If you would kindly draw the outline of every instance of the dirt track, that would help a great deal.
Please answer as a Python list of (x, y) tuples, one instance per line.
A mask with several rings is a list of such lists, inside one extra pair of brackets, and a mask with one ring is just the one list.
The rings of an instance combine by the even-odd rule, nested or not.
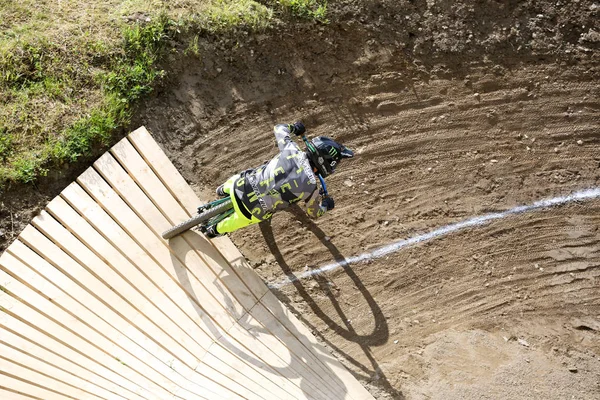
[[(334, 11), (342, 22), (316, 29), (310, 25), (277, 35), (254, 36), (231, 51), (228, 44), (207, 40), (203, 60), (187, 59), (171, 75), (175, 79), (151, 100), (134, 124), (146, 124), (196, 190), (210, 198), (214, 187), (236, 171), (270, 158), (277, 150), (271, 131), (272, 124), (303, 119), (311, 135), (331, 135), (359, 153), (327, 182), (336, 202), (335, 210), (314, 224), (296, 210), (275, 216), (272, 223), (234, 233), (232, 239), (269, 283), (351, 256), (458, 221), (600, 185), (600, 119), (597, 8), (589, 1), (574, 2), (571, 7), (554, 7), (555, 2), (513, 2), (513, 7), (486, 0), (470, 6), (454, 2), (360, 2), (339, 2)], [(599, 199), (511, 217), (435, 239), (372, 262), (353, 265), (279, 288), (278, 294), (380, 399), (538, 399), (559, 398), (596, 399), (600, 397), (600, 205)]]

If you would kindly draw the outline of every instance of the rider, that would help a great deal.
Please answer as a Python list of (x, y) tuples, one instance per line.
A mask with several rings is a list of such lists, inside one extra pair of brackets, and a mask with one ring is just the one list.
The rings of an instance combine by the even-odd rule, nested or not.
[(205, 232), (208, 237), (216, 237), (271, 218), (273, 213), (301, 200), (305, 201), (307, 214), (312, 218), (317, 218), (334, 208), (334, 199), (329, 196), (322, 196), (318, 189), (318, 175), (324, 178), (332, 173), (343, 158), (351, 158), (354, 154), (351, 150), (327, 137), (321, 136), (313, 138), (307, 145), (307, 151), (302, 151), (291, 138), (290, 133), (303, 137), (306, 128), (301, 121), (293, 124), (279, 124), (274, 127), (274, 132), (280, 153), (265, 164), (254, 169), (247, 170), (230, 178), (216, 190), (217, 195), (223, 197), (231, 195), (235, 213), (215, 225), (208, 226)]

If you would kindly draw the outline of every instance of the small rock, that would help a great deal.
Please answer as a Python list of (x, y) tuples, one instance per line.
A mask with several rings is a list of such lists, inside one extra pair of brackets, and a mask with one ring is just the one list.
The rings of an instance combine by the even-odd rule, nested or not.
[(583, 141), (582, 140), (578, 140), (577, 143), (578, 145), (582, 145), (583, 143)]
[(344, 186), (345, 185), (348, 187), (352, 187), (354, 186), (354, 182), (353, 182), (350, 180), (345, 180), (344, 182)]
[(399, 340), (393, 340), (395, 341), (392, 343), (397, 344), (399, 343)]
[(427, 170), (427, 171), (431, 172), (432, 171), (432, 167), (428, 167)]
[(499, 160), (493, 159), (489, 162), (494, 163), (498, 163), (498, 161)]
[(518, 343), (526, 347), (529, 347), (530, 346), (528, 342), (526, 340), (522, 339), (518, 339)]
[(325, 236), (324, 239), (325, 241), (329, 241), (332, 239), (328, 236)]
[(382, 102), (378, 104), (376, 108), (379, 111), (384, 112), (388, 112), (395, 111), (399, 105), (395, 102), (391, 101), (382, 101)]
[(578, 371), (577, 367), (573, 366), (569, 366), (571, 367), (568, 367), (569, 372), (575, 373), (579, 372)]
[(215, 70), (219, 73), (223, 72), (222, 71), (222, 68), (218, 68)]
[(0, 239), (3, 239), (6, 235), (4, 231), (2, 230), (0, 230)]
[(584, 330), (600, 332), (600, 322), (595, 320), (592, 318), (586, 318), (582, 319), (578, 318), (572, 318), (571, 323), (572, 327), (578, 330)]
[(476, 100), (480, 101), (481, 99), (481, 97), (479, 93), (475, 93), (473, 96)]

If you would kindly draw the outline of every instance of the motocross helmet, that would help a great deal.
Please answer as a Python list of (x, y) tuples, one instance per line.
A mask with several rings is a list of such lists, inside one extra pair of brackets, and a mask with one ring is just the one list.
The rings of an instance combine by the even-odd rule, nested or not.
[(325, 136), (317, 136), (307, 143), (308, 151), (308, 156), (311, 163), (322, 177), (326, 177), (334, 172), (337, 165), (343, 158), (351, 158), (355, 155), (352, 151), (343, 145)]

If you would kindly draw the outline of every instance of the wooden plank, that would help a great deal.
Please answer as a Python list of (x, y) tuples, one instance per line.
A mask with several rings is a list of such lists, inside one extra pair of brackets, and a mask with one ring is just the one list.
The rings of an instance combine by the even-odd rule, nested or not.
[(28, 396), (24, 394), (14, 392), (0, 386), (0, 399), (5, 400), (33, 400), (38, 399), (40, 398), (32, 397)]
[[(8, 386), (13, 389), (21, 391), (30, 395), (38, 396), (40, 393), (50, 397), (62, 398), (67, 397), (77, 399), (84, 398), (99, 398), (76, 388), (71, 386), (38, 372), (39, 368), (43, 369), (40, 364), (36, 370), (28, 368), (21, 363), (26, 362), (23, 357), (19, 356), (19, 352), (14, 350), (7, 346), (2, 344), (0, 347), (0, 376), (4, 375), (8, 375), (23, 381), (22, 385), (14, 386)], [(29, 319), (30, 316), (35, 314), (21, 301), (17, 299), (15, 295), (27, 296), (32, 294), (32, 291), (27, 292), (23, 292), (22, 287), (23, 285), (12, 279), (5, 272), (0, 272), (0, 282), (3, 282), (4, 290), (0, 292), (0, 303), (3, 311), (0, 316), (0, 320), (5, 320), (11, 315), (15, 315), (21, 318)], [(36, 385), (32, 386), (24, 382), (31, 382)], [(48, 388), (52, 393), (46, 393)], [(43, 323), (43, 320), (35, 320)], [(40, 391), (40, 387), (45, 389)]]
[[(148, 352), (156, 356), (160, 354), (164, 357), (162, 361), (166, 363), (174, 357), (192, 368), (198, 363), (198, 359), (188, 349), (197, 347), (201, 351), (198, 345), (184, 332), (168, 329), (174, 325), (161, 311), (144, 297), (137, 289), (136, 284), (123, 279), (121, 269), (125, 269), (125, 265), (119, 265), (111, 266), (104, 262), (46, 212), (42, 211), (32, 222), (35, 227), (68, 255), (77, 265), (64, 257), (56, 257), (54, 263), (60, 266), (63, 260), (79, 270), (83, 286), (88, 287), (93, 287), (95, 294), (126, 318), (116, 328), (122, 331), (128, 328), (130, 334), (135, 334), (135, 341), (143, 342), (147, 348)], [(129, 329), (130, 324), (135, 325), (139, 330)], [(52, 260), (52, 256), (46, 256)]]
[[(142, 221), (104, 180), (92, 170), (88, 170), (79, 177), (78, 181), (112, 217), (118, 215), (120, 224), (128, 233), (132, 237), (136, 238), (147, 252), (164, 267), (168, 268), (172, 278), (181, 282), (187, 293), (203, 311), (201, 321), (205, 326), (205, 331), (218, 338), (226, 332), (223, 326), (225, 320), (227, 327), (235, 324), (235, 318), (223, 309), (225, 307), (236, 312), (241, 308), (238, 304), (234, 303), (230, 297), (223, 297), (223, 293), (227, 293), (226, 288), (221, 287), (208, 277), (201, 283), (194, 275), (187, 272), (185, 265), (190, 262), (190, 255), (193, 263), (198, 260), (193, 252), (188, 252), (183, 262), (173, 254), (162, 239), (160, 239), (156, 230), (152, 230)], [(121, 192), (136, 199), (147, 200), (130, 178), (126, 174), (110, 182), (120, 188), (122, 180), (129, 184), (125, 188), (121, 187)], [(113, 163), (112, 168), (105, 167), (105, 174), (110, 175), (117, 174), (118, 168)], [(146, 219), (148, 214), (154, 218), (161, 218), (164, 224), (169, 224), (159, 215), (153, 215), (152, 210), (142, 213)], [(283, 381), (277, 384), (289, 392), (294, 390)], [(212, 294), (217, 294), (225, 304), (218, 303)], [(105, 155), (99, 161), (111, 159), (116, 163), (109, 155)], [(235, 353), (237, 357), (245, 357), (244, 353)], [(181, 237), (174, 240), (182, 241)], [(207, 287), (213, 289), (207, 291)], [(207, 272), (204, 268), (203, 273)]]
[[(104, 343), (105, 339), (81, 323), (79, 319), (71, 315), (66, 315), (51, 304), (45, 304), (40, 308), (50, 307), (56, 313), (62, 316), (60, 325), (38, 314), (32, 310), (23, 310), (47, 322), (49, 326), (71, 338), (67, 343), (78, 343), (77, 349), (84, 353), (94, 351), (95, 357), (112, 360), (109, 365), (113, 365), (132, 380), (152, 393), (167, 398), (172, 397), (167, 390), (148, 377), (150, 371), (141, 372), (129, 366), (140, 367), (140, 362), (132, 355), (113, 344), (106, 344), (100, 347), (98, 343)], [(85, 271), (74, 261), (30, 225), (21, 234), (19, 238), (41, 254), (52, 256), (48, 260), (55, 267), (61, 268), (61, 272), (68, 274), (73, 272), (77, 277), (76, 282), (80, 284), (87, 281), (89, 273)], [(85, 287), (94, 289), (94, 296), (108, 296), (102, 301), (112, 298), (107, 291), (102, 290), (102, 284), (99, 282), (95, 284), (83, 285)], [(124, 370), (115, 364), (121, 365), (122, 361), (128, 368)], [(79, 336), (72, 331), (74, 329), (85, 334)], [(11, 249), (11, 253), (18, 257), (21, 255)], [(88, 295), (86, 301), (93, 297)], [(62, 340), (62, 336), (54, 335)], [(166, 384), (159, 379), (160, 383)]]
[[(160, 349), (152, 348), (148, 354), (144, 354), (136, 342), (124, 336), (121, 332), (115, 331), (115, 328), (91, 312), (65, 293), (47, 281), (26, 270), (26, 266), (10, 256), (2, 258), (2, 266), (12, 272), (18, 272), (21, 279), (25, 279), (32, 288), (47, 297), (52, 299), (52, 303), (60, 306), (97, 331), (105, 336), (119, 347), (133, 354), (141, 354), (140, 360), (152, 363), (157, 371), (165, 374), (180, 387), (192, 392), (211, 393), (212, 398), (232, 398), (236, 396), (223, 397), (213, 392), (215, 384), (202, 377), (196, 377), (194, 384), (190, 384), (188, 380), (176, 373), (175, 370), (181, 371), (184, 367), (179, 365), (173, 360), (167, 365), (158, 364), (151, 358), (156, 356)], [(94, 298), (71, 287), (67, 287), (66, 289), (80, 300), (84, 300), (88, 304), (98, 302)], [(113, 323), (118, 316), (111, 317), (109, 313), (107, 320)], [(145, 337), (137, 340), (146, 341)], [(0, 270), (0, 277), (4, 276)], [(223, 391), (223, 387), (218, 389)], [(57, 270), (54, 277), (58, 274)]]
[[(127, 139), (126, 137), (111, 149), (112, 154), (144, 192), (167, 221), (172, 225), (188, 219), (189, 215), (163, 184)], [(256, 303), (257, 299), (251, 295), (243, 283), (238, 279), (233, 279), (231, 268), (218, 251), (207, 240), (197, 240), (195, 244), (200, 247), (192, 247), (198, 256), (213, 272), (216, 277), (228, 288), (230, 292), (245, 309), (249, 309)]]
[[(256, 357), (256, 362), (261, 362), (270, 370), (272, 370), (275, 376), (280, 376), (286, 379), (301, 390), (304, 396), (313, 399), (327, 399), (326, 395), (320, 390), (316, 388), (312, 382), (310, 382), (311, 376), (305, 376), (297, 371), (297, 367), (296, 362), (285, 346), (280, 346), (273, 342), (274, 348), (267, 347), (260, 339), (264, 339), (270, 336), (270, 335), (257, 332), (253, 335), (240, 325), (236, 324), (230, 329), (229, 334), (240, 344), (241, 344), (249, 356)], [(238, 345), (227, 341), (227, 337), (221, 337), (219, 342), (227, 346), (235, 346)], [(249, 314), (247, 318), (249, 324), (258, 325)]]
[[(150, 227), (136, 215), (111, 187), (94, 170), (88, 170), (77, 179), (81, 186), (113, 217), (118, 216), (118, 222), (157, 262), (166, 269), (172, 278), (182, 286), (209, 318), (214, 320), (224, 331), (236, 322), (232, 315), (237, 316), (242, 314), (240, 307), (236, 308), (234, 304), (222, 294), (227, 292), (225, 288), (213, 284), (215, 279), (207, 275), (202, 277), (204, 282), (200, 281), (191, 271), (187, 269), (184, 262), (173, 255), (160, 237), (158, 232)], [(112, 185), (117, 184), (122, 190), (131, 190), (131, 196), (141, 196), (142, 201), (147, 200), (132, 181), (126, 183), (126, 189), (117, 181), (113, 181)], [(151, 213), (151, 206), (147, 218), (158, 218), (163, 225), (168, 225), (164, 218), (155, 212)], [(116, 163), (109, 154), (104, 156), (95, 165), (103, 164), (109, 159)], [(217, 300), (221, 300), (227, 304), (226, 311)], [(107, 168), (106, 174), (118, 173)], [(131, 180), (126, 176), (121, 176), (126, 180)], [(212, 334), (220, 334), (214, 330)]]
[[(270, 340), (267, 344), (268, 336), (263, 335), (259, 338), (266, 346), (274, 350), (279, 349), (284, 345), (289, 347), (290, 354), (294, 361), (294, 367), (300, 375), (304, 375), (307, 377), (312, 375), (313, 379), (308, 385), (313, 385), (322, 389), (325, 393), (329, 392), (330, 398), (335, 398), (334, 391), (330, 390), (325, 376), (313, 371), (311, 366), (302, 358), (305, 356), (306, 349), (298, 343), (289, 343), (281, 339), (279, 344)], [(211, 259), (215, 262), (219, 262), (230, 267), (228, 263), (214, 248), (207, 246), (207, 242), (196, 232), (189, 232), (184, 235), (186, 242), (197, 251), (205, 255), (205, 259)], [(255, 300), (244, 305), (247, 309), (254, 320), (253, 324), (245, 325), (247, 330), (256, 329), (261, 325), (263, 329), (275, 335), (274, 338), (278, 337), (277, 332), (282, 334), (287, 332), (284, 328), (270, 323), (270, 321), (275, 319), (268, 313), (262, 313), (263, 320), (256, 318), (254, 307), (258, 299), (252, 295)], [(236, 290), (245, 290), (248, 294), (250, 291), (243, 283), (237, 275), (227, 268), (227, 272), (221, 276), (226, 287), (231, 287), (230, 282), (235, 281)], [(269, 329), (265, 324), (270, 324)]]
[[(97, 388), (92, 387), (89, 383), (50, 365), (41, 360), (36, 359), (12, 347), (6, 345), (0, 342), (0, 365), (4, 360), (15, 365), (9, 365), (8, 372), (21, 378), (30, 380), (33, 379), (37, 383), (53, 389), (70, 396), (79, 399), (83, 398), (101, 400), (106, 398), (107, 393), (103, 392), (99, 393)], [(37, 378), (41, 376), (41, 380)]]
[[(326, 396), (331, 399), (338, 399), (343, 387), (342, 385), (337, 384), (339, 379), (331, 370), (322, 367), (317, 359), (315, 360), (314, 355), (293, 335), (259, 302), (249, 313), (262, 325), (258, 328), (266, 331), (269, 335), (263, 335), (263, 341), (270, 347), (275, 348), (277, 344), (273, 343), (266, 343), (267, 340), (271, 342), (277, 341), (286, 346), (292, 356), (290, 363), (293, 363), (294, 369), (301, 372), (304, 377), (311, 379), (311, 383)], [(240, 325), (249, 330), (257, 328), (249, 321), (241, 321)]]
[(85, 369), (90, 373), (94, 374), (93, 381), (99, 384), (102, 382), (113, 392), (120, 393), (123, 398), (141, 400), (148, 398), (145, 396), (141, 396), (138, 392), (142, 393), (141, 389), (114, 372), (88, 355), (84, 356), (79, 352), (48, 334), (37, 329), (16, 318), (9, 315), (0, 316), (0, 327), (3, 333), (8, 331), (14, 335), (23, 335), (55, 356), (64, 360), (76, 363), (80, 368)]
[[(115, 146), (49, 205), (48, 210), (34, 219), (35, 228), (30, 225), (0, 259), (0, 283), (5, 282), (15, 290), (0, 293), (0, 348), (0, 391), (7, 377), (13, 385), (41, 394), (38, 398), (159, 399), (266, 399), (365, 400), (373, 398), (344, 367), (321, 346), (305, 327), (277, 300), (227, 237), (208, 240), (196, 232), (188, 232), (166, 243), (160, 236), (162, 231), (194, 214), (199, 200), (146, 130), (141, 128)], [(53, 385), (62, 391), (56, 393), (13, 375), (14, 370), (26, 377), (41, 375), (43, 385)], [(10, 396), (30, 397), (10, 385)]]
[[(187, 212), (188, 216), (195, 215), (197, 207), (202, 203), (193, 191), (144, 127), (141, 127), (128, 136), (128, 139), (161, 181), (174, 196)], [(234, 268), (238, 274), (258, 298), (268, 291), (267, 287), (257, 274), (249, 267), (243, 256), (240, 252), (226, 236), (212, 240), (212, 243), (228, 261)]]
[(63, 400), (74, 399), (39, 386), (35, 386), (35, 382), (18, 379), (13, 375), (3, 375), (0, 371), (0, 384), (8, 388), (25, 396), (26, 399), (30, 400), (31, 398), (45, 400)]
[(222, 236), (212, 240), (212, 243), (229, 263), (235, 273), (244, 283), (248, 289), (253, 293), (256, 298), (260, 299), (265, 293), (269, 292), (269, 289), (261, 278), (248, 263), (244, 256), (239, 251), (239, 250), (227, 236)]
[(268, 376), (261, 375), (260, 372), (256, 371), (257, 367), (251, 368), (250, 360), (245, 360), (236, 356), (218, 344), (213, 344), (203, 359), (203, 362), (196, 368), (199, 370), (205, 370), (211, 367), (217, 371), (231, 371), (227, 374), (233, 379), (240, 380), (251, 394), (245, 394), (244, 397), (250, 399), (258, 398), (263, 399), (269, 399), (273, 398), (282, 399), (295, 399), (296, 397), (291, 395), (275, 383), (268, 379)]
[[(206, 351), (201, 344), (208, 345), (212, 342), (186, 314), (166, 295), (170, 291), (182, 292), (180, 288), (172, 282), (160, 267), (149, 257), (141, 257), (136, 253), (131, 253), (132, 259), (115, 247), (116, 243), (128, 250), (139, 247), (111, 218), (105, 230), (116, 233), (117, 241), (111, 243), (85, 219), (80, 215), (61, 197), (57, 197), (49, 203), (47, 209), (50, 214), (74, 235), (83, 244), (98, 257), (100, 257), (128, 282), (149, 304), (138, 306), (146, 315), (150, 315), (153, 321), (170, 332), (175, 332), (175, 337), (182, 336), (186, 338), (182, 345), (188, 350), (200, 358)], [(209, 340), (197, 341), (199, 335)], [(107, 214), (101, 223), (106, 223)], [(103, 212), (100, 208), (93, 212)], [(179, 301), (188, 299), (179, 297)], [(195, 343), (188, 343), (191, 339)]]
[[(101, 397), (109, 399), (122, 400), (127, 398), (126, 395), (121, 395), (112, 390), (114, 385), (106, 384), (106, 380), (96, 375), (74, 363), (51, 352), (36, 343), (29, 341), (13, 332), (0, 327), (0, 343), (18, 350), (42, 363), (46, 363), (52, 367), (64, 373), (72, 375), (74, 379), (79, 379), (85, 381), (88, 386), (90, 391), (97, 393)], [(85, 389), (85, 384), (80, 386)], [(67, 381), (67, 377), (63, 380)]]
[[(159, 235), (171, 225), (144, 194), (139, 187), (121, 167), (117, 162), (108, 152), (94, 163), (94, 167), (118, 194), (139, 217), (149, 229), (154, 232), (154, 239), (157, 248), (161, 249), (163, 254), (169, 258), (163, 261), (173, 263), (173, 254)], [(203, 305), (216, 322), (226, 330), (243, 314), (243, 310), (239, 303), (232, 301), (232, 295), (205, 266), (201, 259), (191, 249), (185, 256), (185, 261), (182, 257), (177, 260), (182, 264), (190, 277), (194, 276), (199, 285), (196, 290), (201, 290), (196, 295), (201, 296)], [(172, 240), (172, 247), (178, 245), (185, 246), (183, 239), (179, 237)], [(90, 170), (90, 174), (85, 174), (80, 177), (80, 182), (89, 183), (89, 179), (92, 175)], [(86, 190), (98, 191), (94, 186), (86, 185)], [(206, 297), (200, 293), (208, 292)], [(214, 301), (209, 301), (210, 297), (214, 298)], [(98, 186), (96, 178), (94, 182)]]
[(196, 195), (156, 142), (151, 136), (145, 127), (140, 127), (129, 135), (128, 138), (139, 153), (156, 174), (163, 183), (168, 182), (167, 187), (174, 196), (187, 211), (190, 215), (195, 214), (196, 208), (199, 204), (199, 200)]
[[(89, 275), (81, 274), (84, 286), (94, 288), (94, 295), (100, 296), (117, 314), (106, 318), (115, 329), (106, 328), (96, 334), (95, 343), (104, 343), (105, 348), (110, 348), (119, 353), (119, 358), (133, 369), (170, 393), (174, 393), (178, 388), (183, 386), (189, 392), (186, 396), (192, 398), (197, 397), (195, 392), (207, 392), (207, 387), (189, 386), (184, 378), (174, 370), (173, 365), (177, 366), (176, 359), (161, 346), (168, 341), (168, 337), (155, 329), (152, 340), (144, 331), (139, 329), (139, 322), (144, 320), (133, 311), (127, 312), (130, 305), (126, 304), (110, 291), (103, 290), (102, 285), (99, 280), (90, 279)], [(29, 240), (29, 244), (34, 243), (38, 248), (44, 248), (46, 254), (53, 254), (47, 259), (57, 266), (63, 266), (70, 271), (77, 269), (82, 270), (81, 266), (43, 238), (30, 233), (22, 239)], [(62, 234), (59, 241), (68, 247), (69, 238)], [(79, 318), (94, 319), (92, 315), (84, 314), (86, 310), (81, 310), (82, 314)], [(93, 333), (87, 331), (83, 337), (89, 338)], [(77, 253), (83, 258), (84, 251), (80, 249)], [(102, 266), (94, 266), (92, 270), (99, 270)], [(47, 234), (51, 234), (47, 224)], [(93, 297), (88, 296), (89, 301), (93, 301)], [(89, 326), (98, 326), (95, 322)], [(212, 381), (207, 383), (212, 386)], [(215, 399), (218, 394), (214, 394)]]
[[(209, 350), (198, 367), (199, 369), (206, 368), (209, 364), (218, 367), (225, 366), (238, 372), (243, 371), (250, 371), (247, 365), (251, 365), (254, 369), (253, 373), (260, 379), (254, 379), (257, 383), (248, 387), (263, 398), (268, 399), (275, 398), (285, 400), (300, 399), (304, 398), (299, 390), (289, 382), (281, 379), (272, 368), (250, 354), (247, 354), (247, 350), (239, 346), (224, 345), (221, 343), (214, 343)], [(234, 353), (237, 357), (231, 357)], [(220, 340), (224, 340), (223, 336)]]
[[(189, 319), (197, 320), (201, 324), (201, 316), (208, 318), (192, 299), (188, 298), (182, 289), (160, 267), (153, 258), (149, 255), (128, 235), (122, 229), (106, 212), (88, 196), (78, 184), (72, 184), (60, 194), (83, 216), (86, 223), (91, 223), (114, 247), (118, 243), (123, 255), (140, 266), (149, 277), (161, 286), (161, 290), (171, 298), (173, 302), (177, 304)], [(249, 393), (245, 393), (243, 387), (253, 386), (244, 375), (234, 373), (223, 366), (218, 369), (209, 367), (202, 369), (202, 373), (211, 379), (224, 385), (243, 396), (253, 396)], [(191, 331), (197, 340), (202, 334), (207, 339), (199, 342), (208, 349), (213, 340), (195, 326)], [(85, 224), (77, 220), (76, 224), (79, 229)], [(102, 251), (105, 258), (109, 257), (108, 251)], [(63, 209), (62, 216), (66, 215)], [(236, 377), (231, 379), (230, 374)], [(59, 204), (53, 202), (53, 206)], [(99, 248), (106, 250), (103, 246)]]
[[(201, 284), (195, 276), (189, 273), (182, 262), (175, 258), (163, 241), (140, 220), (104, 180), (93, 171), (88, 169), (78, 180), (95, 198), (98, 203), (102, 205), (111, 216), (118, 215), (120, 224), (127, 230), (129, 235), (139, 241), (143, 247), (159, 264), (167, 269), (173, 279), (180, 282), (190, 297), (200, 309), (198, 323), (203, 325), (205, 332), (216, 338), (224, 334), (223, 321), (229, 326), (235, 324), (235, 320), (216, 301), (211, 292), (206, 289), (205, 285), (208, 285), (221, 296), (226, 292), (225, 288), (216, 288), (208, 282)], [(146, 198), (141, 194), (132, 185), (129, 189), (133, 194), (137, 194), (142, 198)], [(226, 300), (226, 304), (233, 305), (232, 301)], [(245, 355), (240, 353), (236, 357), (242, 357)]]
[[(169, 191), (172, 195), (181, 196), (179, 203), (193, 212), (197, 200), (188, 186), (173, 167), (164, 154), (152, 139), (146, 130), (141, 129), (128, 136), (132, 143), (147, 161), (158, 176), (163, 176), (162, 182), (171, 184)], [(128, 172), (145, 187), (152, 178), (144, 177), (148, 172), (148, 167), (143, 167), (140, 162), (132, 152), (128, 144), (123, 140), (112, 151), (123, 165), (137, 165), (137, 168), (133, 167), (128, 168)], [(231, 240), (222, 240), (222, 246), (228, 254), (240, 257), (232, 260), (246, 280), (254, 289), (255, 299), (261, 297), (268, 289), (255, 273), (244, 265), (245, 261), (237, 249), (232, 245)], [(152, 184), (152, 193), (162, 193), (161, 196), (156, 196), (154, 202), (165, 212), (173, 213), (176, 207), (167, 200), (161, 200), (169, 197), (155, 180)], [(201, 253), (207, 255), (212, 255), (207, 246), (201, 247), (203, 243), (196, 235), (186, 234), (186, 238), (194, 240), (192, 247), (198, 248)], [(179, 222), (187, 218), (190, 214), (174, 214), (170, 219), (171, 222)], [(217, 257), (205, 256), (205, 259), (213, 259)], [(165, 178), (178, 175), (178, 179), (172, 178)], [(244, 303), (247, 310), (248, 303)], [(238, 281), (236, 278), (229, 281)], [(237, 287), (236, 290), (245, 290)]]
[(301, 323), (270, 291), (261, 299), (261, 303), (295, 336), (302, 342), (307, 349), (314, 353), (315, 357), (319, 360), (338, 377), (342, 384), (347, 398), (355, 400), (371, 400), (375, 398), (356, 380), (346, 368), (319, 343), (306, 326)]
[[(75, 182), (66, 188), (61, 194), (61, 200), (57, 199), (51, 203), (50, 212), (60, 211), (58, 219), (63, 218), (66, 224), (83, 239), (84, 233), (87, 242), (89, 231), (81, 220), (82, 219), (91, 226), (116, 249), (118, 253), (132, 263), (146, 275), (160, 290), (167, 297), (185, 314), (183, 315), (171, 307), (168, 308), (170, 314), (179, 321), (205, 351), (213, 341), (211, 337), (199, 328), (203, 327), (202, 318), (208, 318), (205, 312), (191, 299), (177, 282), (172, 278), (172, 274), (178, 273), (174, 267), (163, 266), (140, 246), (136, 239), (147, 232), (138, 220), (141, 229), (137, 230), (133, 212), (123, 208), (122, 222), (131, 229), (131, 232), (139, 236), (131, 236)], [(102, 250), (107, 252), (108, 257), (117, 255), (107, 247), (101, 246)], [(70, 215), (67, 206), (77, 212), (82, 218)], [(194, 321), (194, 325), (188, 325), (188, 320)], [(97, 240), (98, 236), (89, 236)], [(197, 356), (201, 357), (202, 353), (198, 352)], [(153, 293), (152, 298), (159, 295)], [(115, 263), (121, 261), (115, 259)]]
[[(52, 353), (74, 363), (96, 375), (95, 382), (110, 382), (113, 386), (109, 386), (110, 390), (114, 392), (122, 393), (124, 398), (141, 400), (148, 398), (144, 390), (110, 368), (110, 363), (101, 363), (102, 359), (92, 358), (92, 354), (79, 352), (69, 340), (71, 336), (53, 336), (53, 332), (62, 335), (63, 331), (51, 325), (46, 327), (47, 319), (22, 319), (20, 315), (12, 314), (13, 305), (3, 304), (0, 316), (0, 327), (4, 331), (8, 331), (15, 335), (21, 335)], [(35, 321), (35, 327), (31, 326), (31, 321)], [(34, 313), (27, 313), (33, 318)], [(47, 327), (50, 331), (41, 329)], [(3, 257), (0, 261), (5, 261)]]
[[(149, 199), (147, 199), (139, 188), (114, 159), (107, 154), (95, 163), (96, 168), (137, 214), (149, 225), (162, 223), (164, 224), (157, 230), (162, 231), (171, 224)], [(195, 271), (198, 277), (204, 276), (208, 279), (198, 279), (205, 282), (209, 279), (216, 285), (220, 284), (215, 275), (206, 275), (210, 270), (200, 257), (184, 238), (179, 237), (169, 241), (174, 254), (190, 270)], [(164, 197), (156, 201), (162, 202), (166, 207), (175, 208), (179, 206), (172, 201), (170, 203), (166, 197), (171, 197), (168, 192), (160, 190), (161, 182), (151, 182), (151, 178), (147, 176), (144, 178), (144, 167), (139, 165), (142, 160), (131, 155), (127, 157), (123, 156), (126, 151), (124, 146), (117, 146), (120, 150), (122, 162), (131, 161), (136, 165), (137, 160), (138, 167), (131, 167), (137, 170), (141, 184), (148, 183), (155, 193), (155, 198)], [(278, 351), (287, 354), (287, 348), (280, 343), (273, 341), (264, 347), (276, 355)], [(227, 297), (218, 300), (223, 308), (227, 308), (227, 298), (230, 304), (237, 304), (235, 297), (221, 286), (218, 291), (225, 292)], [(304, 383), (304, 388), (315, 388), (310, 379)], [(316, 389), (310, 394), (317, 399), (320, 395)], [(254, 341), (253, 336), (246, 336), (246, 341)], [(262, 341), (267, 341), (268, 337), (261, 337)], [(248, 346), (256, 351), (256, 345)], [(301, 364), (294, 364), (294, 368), (303, 365)], [(268, 352), (264, 352), (263, 357), (267, 356)], [(277, 358), (271, 357), (272, 362)], [(305, 369), (305, 373), (311, 373)]]
[[(188, 218), (189, 216), (141, 157), (129, 141), (125, 138), (112, 148), (111, 152), (117, 160), (149, 198), (167, 220), (172, 224), (180, 222)], [(253, 296), (243, 282), (231, 271), (231, 267), (218, 251), (213, 248), (209, 243), (193, 232), (183, 235), (188, 245), (184, 246), (182, 242), (176, 243), (174, 249), (176, 253), (189, 251), (194, 249), (203, 262), (211, 268), (215, 274), (225, 285), (246, 310), (251, 310), (258, 301), (257, 297)], [(335, 396), (330, 390), (327, 384), (320, 375), (310, 369), (303, 360), (292, 352), (292, 357), (296, 360), (294, 366), (298, 368), (300, 374), (313, 378), (307, 383), (308, 387), (315, 382), (321, 382), (315, 388), (320, 387), (325, 393), (330, 392), (330, 396)], [(304, 348), (299, 344), (296, 346), (294, 342), (290, 342), (290, 346), (295, 346), (303, 352)], [(272, 341), (267, 345), (271, 348), (277, 344)], [(145, 210), (137, 212), (142, 215), (146, 214)]]

